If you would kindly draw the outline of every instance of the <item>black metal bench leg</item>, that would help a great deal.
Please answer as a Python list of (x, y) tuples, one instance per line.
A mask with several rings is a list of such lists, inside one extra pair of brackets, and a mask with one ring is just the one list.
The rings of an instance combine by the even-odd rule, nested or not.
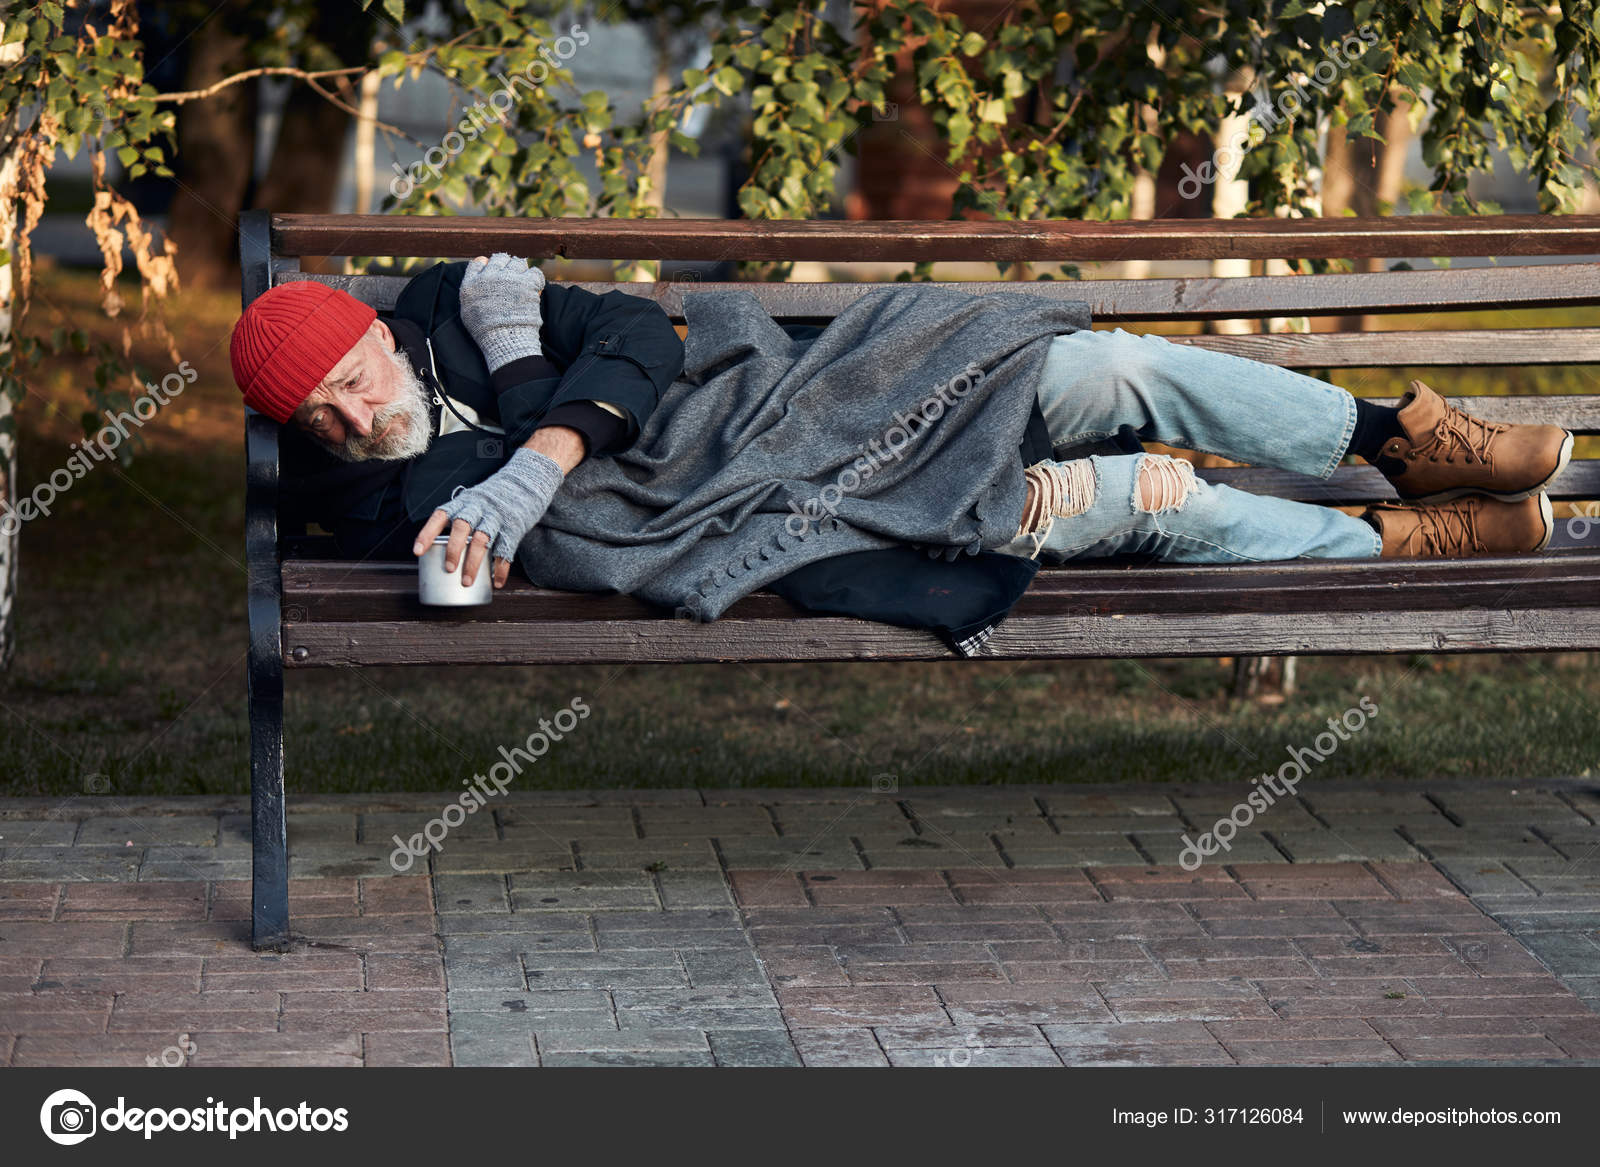
[(283, 758), (283, 680), (281, 667), (258, 670), (252, 661), (248, 698), (251, 739), (252, 861), (252, 945), (257, 950), (286, 948), (289, 940), (286, 828)]
[[(278, 427), (271, 419), (246, 408), (246, 521), (247, 601), (250, 642), (247, 681), (251, 744), (250, 751), (252, 814), (252, 941), (254, 949), (283, 949), (290, 944), (283, 743), (284, 729), (282, 631), (282, 585), (277, 543)], [(265, 211), (246, 211), (239, 218), (243, 308), (265, 292), (272, 283), (271, 216)]]

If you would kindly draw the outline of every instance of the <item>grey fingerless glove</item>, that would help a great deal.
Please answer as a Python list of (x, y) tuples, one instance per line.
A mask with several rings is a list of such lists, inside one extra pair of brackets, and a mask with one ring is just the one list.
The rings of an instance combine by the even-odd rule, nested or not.
[(463, 324), (482, 352), (491, 373), (516, 359), (543, 354), (538, 330), (542, 327), (541, 295), (546, 283), (544, 273), (536, 267), (530, 268), (524, 259), (501, 252), (491, 255), (486, 262), (472, 261), (464, 274), (459, 293), (460, 316)]
[(439, 508), (452, 520), (461, 519), (489, 537), (491, 557), (514, 561), (517, 548), (524, 537), (539, 521), (565, 477), (560, 465), (546, 455), (522, 446), (500, 470), (478, 485), (462, 490)]

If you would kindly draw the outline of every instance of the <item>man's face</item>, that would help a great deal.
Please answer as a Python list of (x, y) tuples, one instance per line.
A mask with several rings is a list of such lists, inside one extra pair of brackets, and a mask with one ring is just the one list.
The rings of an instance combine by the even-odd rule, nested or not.
[(393, 334), (381, 320), (376, 320), (294, 413), (290, 419), (322, 447), (344, 461), (357, 462), (372, 459), (405, 459), (425, 452), (431, 437), (429, 396), (406, 355), (397, 350)]

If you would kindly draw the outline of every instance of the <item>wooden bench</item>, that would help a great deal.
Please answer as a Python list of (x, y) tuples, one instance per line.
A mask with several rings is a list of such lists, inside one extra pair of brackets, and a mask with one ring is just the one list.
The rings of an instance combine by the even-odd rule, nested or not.
[[(416, 602), (414, 564), (328, 559), (327, 542), (281, 528), (277, 506), (278, 426), (253, 410), (247, 417), (247, 542), (255, 947), (279, 948), (289, 941), (283, 770), (283, 671), (372, 665), (951, 659), (954, 655), (934, 633), (799, 611), (771, 592), (755, 592), (710, 625), (687, 622), (632, 598), (546, 591), (513, 579), (487, 609), (426, 610)], [(353, 254), (469, 257), (501, 250), (525, 257), (578, 259), (1057, 262), (1062, 261), (1450, 256), (1564, 256), (1600, 254), (1600, 216), (1117, 222), (923, 222), (499, 219), (250, 214), (240, 217), (244, 302), (289, 279), (316, 279), (342, 287), (381, 311), (392, 307), (405, 278), (302, 274), (297, 257)], [(1547, 554), (1448, 561), (1309, 561), (1257, 566), (1079, 566), (1040, 569), (1032, 587), (980, 653), (994, 659), (1600, 650), (1600, 528), (1591, 539), (1573, 539), (1588, 523), (1562, 523)], [(957, 283), (970, 292), (1018, 291), (1090, 302), (1097, 325), (1314, 315), (1413, 314), (1419, 328), (1405, 331), (1194, 336), (1190, 342), (1291, 368), (1600, 364), (1600, 327), (1429, 330), (1445, 312), (1600, 304), (1600, 261), (1316, 276)], [(1341, 466), (1327, 482), (1267, 468), (1211, 469), (1204, 477), (1256, 492), (1335, 506), (1394, 498), (1386, 482), (1369, 466)], [(1585, 436), (1600, 432), (1600, 396), (1475, 397), (1467, 408), (1491, 420), (1557, 422)], [(823, 323), (875, 283), (744, 283), (779, 321)], [(583, 284), (597, 293), (616, 287), (654, 300), (679, 324), (684, 293), (721, 285), (680, 278), (657, 283)], [(1600, 499), (1600, 459), (1575, 459), (1549, 491), (1555, 501)]]

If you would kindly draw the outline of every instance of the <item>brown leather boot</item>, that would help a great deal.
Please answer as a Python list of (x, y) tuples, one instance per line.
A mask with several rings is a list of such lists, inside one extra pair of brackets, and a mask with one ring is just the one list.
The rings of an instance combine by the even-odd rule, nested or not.
[(1409, 392), (1400, 400), (1399, 423), (1406, 436), (1387, 441), (1376, 464), (1404, 501), (1427, 503), (1445, 502), (1472, 493), (1486, 494), (1503, 501), (1520, 501), (1540, 492), (1569, 463), (1574, 435), (1558, 426), (1485, 422), (1451, 405), (1422, 381), (1412, 380)]
[(1465, 557), (1474, 555), (1534, 552), (1547, 548), (1554, 530), (1552, 510), (1547, 495), (1543, 492), (1518, 502), (1506, 502), (1480, 495), (1438, 505), (1421, 506), (1388, 503), (1372, 505), (1362, 517), (1375, 520), (1382, 539), (1382, 556)]

